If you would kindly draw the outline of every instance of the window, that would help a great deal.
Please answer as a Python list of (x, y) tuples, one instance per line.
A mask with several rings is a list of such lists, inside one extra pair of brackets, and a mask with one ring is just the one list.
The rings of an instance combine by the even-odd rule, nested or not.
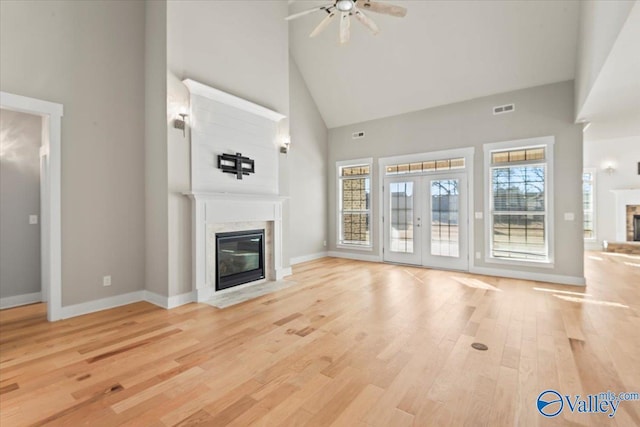
[[(521, 141), (485, 145), (485, 155), (489, 174), (488, 207), (488, 225), (489, 261), (527, 262), (551, 263), (550, 244), (551, 229), (550, 189), (552, 166), (552, 138), (548, 137)], [(530, 146), (520, 146), (524, 143), (531, 143)]]
[(346, 162), (338, 162), (337, 166), (338, 176), (338, 201), (339, 209), (338, 246), (356, 248), (371, 249), (371, 181), (372, 159), (365, 159)]
[(595, 206), (594, 202), (595, 186), (595, 169), (585, 169), (582, 176), (583, 178), (583, 220), (584, 240), (596, 240), (595, 227)]
[(436, 160), (412, 163), (399, 164), (386, 166), (385, 171), (386, 175), (395, 175), (413, 173), (433, 172), (437, 171), (461, 169), (465, 169), (465, 157), (457, 158)]

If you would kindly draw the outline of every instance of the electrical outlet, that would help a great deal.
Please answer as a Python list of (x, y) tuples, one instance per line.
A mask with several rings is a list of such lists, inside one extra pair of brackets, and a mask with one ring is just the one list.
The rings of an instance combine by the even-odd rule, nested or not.
[(325, 239), (323, 242), (323, 246), (326, 247), (327, 246), (327, 242)]
[(103, 286), (111, 286), (112, 282), (111, 276), (109, 275), (107, 276), (103, 276)]
[(568, 213), (564, 213), (564, 220), (567, 221), (573, 221), (575, 220), (575, 216), (574, 213), (570, 212), (566, 212)]
[(476, 220), (477, 219), (483, 219), (483, 212), (475, 212), (474, 216)]
[(475, 254), (475, 258), (477, 259), (481, 259), (481, 252), (476, 252)]
[(32, 225), (38, 224), (38, 215), (29, 215), (29, 224)]

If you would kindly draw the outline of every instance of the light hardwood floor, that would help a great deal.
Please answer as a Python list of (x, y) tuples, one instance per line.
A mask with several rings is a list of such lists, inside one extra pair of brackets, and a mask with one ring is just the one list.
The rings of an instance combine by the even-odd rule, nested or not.
[[(99, 426), (222, 425), (465, 426), (587, 425), (640, 426), (640, 402), (622, 402), (614, 419), (601, 415), (573, 414), (566, 410), (555, 419), (544, 419), (534, 406), (539, 392), (551, 388), (567, 394), (630, 391), (640, 391), (640, 256), (588, 253), (585, 261), (588, 284), (585, 288), (329, 258), (295, 266), (293, 278), (299, 285), (223, 310), (203, 304), (190, 304), (167, 312), (148, 303), (139, 303), (50, 324), (45, 319), (43, 304), (0, 311), (0, 426), (40, 425)], [(490, 350), (482, 352), (469, 347), (474, 342), (486, 343)]]

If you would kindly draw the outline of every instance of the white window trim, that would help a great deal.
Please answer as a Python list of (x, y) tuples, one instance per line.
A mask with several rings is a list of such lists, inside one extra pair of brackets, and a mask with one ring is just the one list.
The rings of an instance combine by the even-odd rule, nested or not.
[[(597, 187), (596, 189), (597, 181), (597, 168), (584, 168), (583, 173), (591, 173), (592, 179), (592, 210), (593, 232), (593, 238), (584, 238), (584, 241), (590, 243), (597, 242), (597, 214), (596, 197)], [(583, 219), (583, 236), (584, 234), (584, 217)], [(583, 210), (583, 216), (584, 214), (584, 208)], [(584, 184), (584, 181), (581, 182)]]
[[(373, 186), (373, 157), (349, 160), (337, 161), (336, 164), (336, 209), (336, 248), (371, 252), (373, 249), (373, 201), (374, 197)], [(342, 227), (341, 217), (342, 207), (342, 192), (340, 170), (344, 167), (356, 166), (369, 165), (370, 202), (368, 211), (369, 215), (369, 232), (370, 240), (368, 245), (361, 245), (341, 243)]]
[[(554, 150), (555, 136), (540, 137), (484, 144), (484, 177), (485, 257), (485, 263), (546, 268), (554, 268), (554, 262)], [(545, 200), (546, 240), (548, 259), (543, 261), (535, 260), (514, 260), (492, 256), (492, 246), (491, 231), (492, 227), (491, 196), (492, 187), (491, 182), (491, 155), (493, 151), (532, 147), (545, 146), (546, 175), (545, 180)]]

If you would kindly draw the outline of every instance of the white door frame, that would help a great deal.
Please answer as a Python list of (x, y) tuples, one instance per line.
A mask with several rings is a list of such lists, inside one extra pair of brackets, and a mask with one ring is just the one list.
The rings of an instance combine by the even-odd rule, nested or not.
[(41, 168), (46, 168), (46, 172), (41, 179), (43, 196), (40, 200), (45, 202), (41, 207), (42, 228), (41, 232), (42, 270), (42, 293), (47, 296), (47, 317), (49, 321), (55, 321), (61, 319), (62, 300), (61, 249), (61, 119), (63, 115), (63, 105), (51, 102), (4, 92), (0, 92), (0, 108), (41, 116), (43, 120), (43, 148), (41, 152)]
[(467, 244), (469, 261), (468, 272), (474, 268), (474, 235), (475, 231), (474, 220), (474, 160), (475, 147), (468, 147), (462, 148), (429, 152), (379, 158), (378, 161), (379, 174), (378, 185), (378, 222), (378, 236), (381, 236), (379, 240), (381, 259), (384, 259), (384, 225), (382, 219), (382, 214), (384, 211), (384, 196), (385, 174), (386, 166), (421, 161), (427, 161), (451, 158), (465, 157), (465, 171), (467, 175), (467, 203), (468, 223)]

